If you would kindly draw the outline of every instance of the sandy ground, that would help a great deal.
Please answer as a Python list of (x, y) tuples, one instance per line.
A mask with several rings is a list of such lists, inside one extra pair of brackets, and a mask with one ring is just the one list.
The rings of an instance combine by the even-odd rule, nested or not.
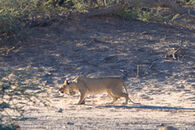
[[(195, 69), (195, 30), (193, 30), (165, 25), (145, 23), (137, 21), (127, 21), (111, 17), (106, 18), (74, 19), (60, 19), (49, 26), (32, 28), (26, 33), (31, 33), (30, 37), (21, 45), (19, 45), (8, 54), (0, 57), (0, 82), (1, 86), (9, 86), (13, 89), (18, 88), (22, 88), (27, 96), (24, 96), (19, 92), (13, 96), (3, 94), (1, 102), (8, 102), (11, 96), (10, 107), (5, 107), (1, 113), (1, 120), (3, 124), (9, 124), (11, 121), (20, 126), (21, 129), (99, 129), (157, 129), (163, 125), (169, 125), (182, 130), (195, 130)], [(115, 105), (107, 105), (112, 100), (105, 94), (91, 96), (86, 99), (86, 105), (75, 105), (79, 99), (79, 94), (72, 96), (60, 94), (58, 90), (65, 79), (71, 80), (80, 75), (85, 75), (89, 77), (97, 77), (116, 76), (125, 77), (129, 96), (134, 101), (142, 104), (134, 104), (122, 105), (125, 99), (120, 99)], [(176, 60), (166, 55), (178, 48), (179, 45), (183, 48), (177, 55)], [(19, 115), (15, 108), (18, 108), (22, 116)], [(11, 91), (5, 90), (7, 94)]]

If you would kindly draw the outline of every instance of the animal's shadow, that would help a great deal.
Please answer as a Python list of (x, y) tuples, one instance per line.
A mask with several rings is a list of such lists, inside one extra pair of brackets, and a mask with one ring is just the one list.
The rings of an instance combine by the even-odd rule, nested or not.
[(136, 105), (129, 106), (125, 105), (109, 105), (101, 106), (97, 106), (97, 108), (115, 108), (120, 109), (118, 108), (127, 109), (131, 109), (135, 108), (140, 109), (144, 109), (159, 110), (184, 110), (191, 111), (195, 111), (195, 108), (191, 108), (177, 107), (173, 107), (163, 106), (159, 106), (145, 105), (140, 104)]

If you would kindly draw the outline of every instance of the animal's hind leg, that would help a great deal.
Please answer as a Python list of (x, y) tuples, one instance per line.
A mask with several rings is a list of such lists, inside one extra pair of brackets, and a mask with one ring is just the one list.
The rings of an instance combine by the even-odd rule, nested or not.
[(111, 97), (112, 97), (113, 101), (112, 100), (111, 104), (115, 103), (118, 99), (118, 97), (114, 96), (111, 92), (110, 90), (107, 90), (108, 95)]
[(124, 104), (127, 104), (129, 99), (128, 94), (121, 91), (112, 91), (113, 95), (117, 97), (124, 97), (126, 100)]
[(125, 104), (127, 104), (129, 99), (128, 94), (126, 93), (121, 93), (121, 97), (124, 97), (126, 100)]
[(129, 101), (133, 103), (134, 104), (136, 103), (134, 102), (128, 97)]
[(134, 103), (129, 97), (127, 93), (123, 93), (122, 92), (121, 97), (124, 97), (126, 100), (125, 104), (129, 103), (128, 102), (128, 100), (134, 104)]

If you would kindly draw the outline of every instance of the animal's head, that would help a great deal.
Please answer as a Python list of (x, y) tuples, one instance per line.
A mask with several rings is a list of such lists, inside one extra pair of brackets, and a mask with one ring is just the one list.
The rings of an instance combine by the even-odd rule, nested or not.
[(59, 90), (61, 93), (66, 93), (67, 94), (74, 95), (74, 92), (72, 87), (72, 83), (70, 83), (66, 80), (65, 80), (62, 86)]

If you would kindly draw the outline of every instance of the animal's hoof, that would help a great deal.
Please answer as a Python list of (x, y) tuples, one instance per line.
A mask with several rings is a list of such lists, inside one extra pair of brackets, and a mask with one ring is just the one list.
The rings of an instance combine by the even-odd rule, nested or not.
[(85, 104), (85, 101), (84, 101), (82, 102), (81, 103), (81, 104)]
[(122, 105), (127, 105), (126, 101), (125, 103), (122, 103)]
[(135, 105), (141, 105), (141, 103), (132, 103)]
[(77, 103), (77, 105), (84, 105), (85, 103), (85, 101), (84, 101), (80, 103)]

